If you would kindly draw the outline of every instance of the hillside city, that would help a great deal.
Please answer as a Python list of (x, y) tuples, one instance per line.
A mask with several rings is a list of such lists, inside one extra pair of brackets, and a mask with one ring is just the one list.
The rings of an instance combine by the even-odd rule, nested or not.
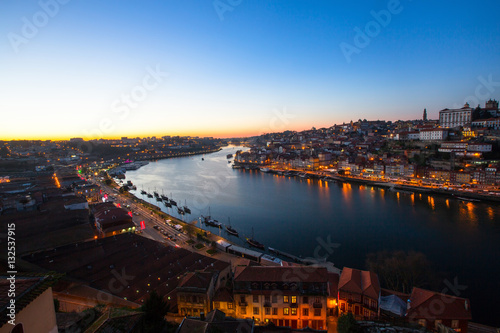
[[(0, 218), (3, 232), (2, 245), (10, 247), (15, 237), (15, 254), (2, 254), (1, 267), (10, 279), (2, 279), (0, 283), (6, 295), (15, 281), (15, 310), (2, 302), (0, 332), (10, 332), (9, 315), (21, 322), (40, 318), (47, 332), (56, 327), (60, 331), (111, 332), (354, 332), (498, 332), (498, 329), (474, 322), (470, 300), (450, 291), (432, 290), (415, 285), (405, 292), (388, 289), (379, 273), (360, 267), (336, 267), (331, 263), (312, 259), (307, 261), (285, 253), (266, 254), (258, 249), (238, 246), (193, 224), (166, 214), (156, 206), (128, 192), (135, 185), (126, 181), (125, 172), (160, 159), (213, 153), (230, 144), (246, 147), (235, 154), (233, 169), (253, 169), (285, 176), (370, 184), (384, 188), (437, 193), (457, 197), (465, 201), (500, 202), (500, 116), (498, 101), (489, 99), (484, 106), (440, 110), (438, 120), (428, 119), (427, 110), (423, 110), (422, 119), (409, 121), (357, 120), (325, 128), (264, 134), (252, 137), (227, 139), (173, 136), (111, 139), (29, 140), (0, 141)], [(155, 191), (157, 202), (169, 202)]]

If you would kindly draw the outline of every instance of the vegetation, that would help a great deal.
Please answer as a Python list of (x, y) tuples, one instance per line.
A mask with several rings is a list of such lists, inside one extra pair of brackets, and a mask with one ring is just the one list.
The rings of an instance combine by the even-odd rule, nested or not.
[(369, 254), (366, 260), (367, 269), (376, 273), (381, 279), (381, 283), (383, 287), (393, 290), (409, 294), (414, 287), (425, 287), (433, 282), (433, 272), (430, 263), (424, 254), (419, 252), (411, 251), (407, 253), (403, 251), (396, 251), (392, 252), (386, 251), (380, 251), (380, 252)]
[(195, 245), (196, 250), (197, 249), (201, 249), (205, 247), (203, 244), (199, 243)]
[(337, 329), (338, 333), (357, 333), (361, 332), (361, 330), (360, 326), (355, 319), (352, 313), (348, 313), (348, 314), (341, 315), (338, 320)]
[(158, 294), (154, 289), (149, 295), (149, 297), (145, 300), (144, 305), (140, 309), (145, 313), (140, 323), (140, 332), (151, 332), (174, 331), (173, 324), (166, 322), (165, 317), (168, 312), (169, 312), (170, 308), (169, 304), (165, 301), (163, 297)]

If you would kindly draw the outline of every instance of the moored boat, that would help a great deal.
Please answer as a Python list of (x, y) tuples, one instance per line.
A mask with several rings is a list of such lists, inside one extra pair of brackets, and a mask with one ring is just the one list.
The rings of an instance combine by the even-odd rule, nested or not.
[(239, 233), (231, 226), (229, 218), (228, 217), (229, 224), (225, 226), (227, 232), (230, 234), (238, 237), (239, 235)]

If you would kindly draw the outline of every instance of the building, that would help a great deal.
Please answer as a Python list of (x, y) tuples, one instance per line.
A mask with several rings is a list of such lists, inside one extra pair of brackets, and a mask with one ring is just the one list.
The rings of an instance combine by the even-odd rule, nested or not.
[(436, 128), (432, 129), (420, 130), (419, 137), (420, 141), (443, 141), (448, 135), (448, 130), (440, 128)]
[(439, 124), (441, 128), (471, 127), (473, 107), (472, 109), (467, 102), (462, 108), (458, 109), (444, 109), (439, 112)]
[(214, 272), (188, 272), (182, 279), (177, 288), (177, 301), (179, 314), (183, 316), (192, 316), (199, 317), (202, 313), (207, 315), (211, 310), (212, 304), (212, 300), (216, 290), (216, 283), (218, 276), (218, 274)]
[(452, 328), (455, 331), (461, 333), (467, 333), (468, 322), (472, 319), (469, 300), (467, 299), (448, 295), (419, 288), (414, 288), (410, 297), (408, 307), (407, 316), (410, 322), (415, 322), (430, 330), (435, 330), (439, 324)]
[[(248, 266), (246, 267), (236, 267), (233, 288), (233, 295), (236, 306), (236, 314), (237, 318), (254, 319), (257, 324), (272, 322), (277, 326), (288, 326), (293, 329), (309, 327), (313, 329), (326, 329), (326, 320), (330, 304), (328, 298), (336, 295), (330, 295), (329, 276), (326, 268), (300, 267), (274, 267)], [(331, 306), (337, 306), (335, 301)]]
[(129, 232), (134, 232), (136, 228), (132, 218), (131, 214), (124, 209), (117, 207), (112, 203), (102, 203), (93, 206), (93, 211), (95, 219), (95, 225), (100, 236), (103, 237), (112, 236), (120, 233)]
[[(55, 281), (53, 277), (49, 276), (38, 277), (17, 275), (14, 281), (10, 280), (8, 276), (4, 276), (0, 278), (0, 291), (2, 296), (0, 304), (1, 311), (0, 328), (0, 333), (23, 332), (42, 332), (57, 333), (58, 329), (56, 321), (56, 316), (51, 286)], [(12, 298), (8, 295), (12, 294)], [(13, 292), (10, 291), (14, 288)]]
[(339, 314), (352, 313), (356, 319), (373, 319), (379, 316), (379, 302), (381, 289), (377, 275), (373, 272), (357, 270), (352, 268), (344, 267), (340, 276), (339, 285), (338, 287), (339, 293), (338, 299), (340, 310)]

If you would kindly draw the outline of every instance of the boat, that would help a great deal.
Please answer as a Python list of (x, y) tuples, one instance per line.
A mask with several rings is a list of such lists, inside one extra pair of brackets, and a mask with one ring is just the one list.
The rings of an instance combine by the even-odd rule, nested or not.
[(262, 167), (264, 168), (260, 168), (260, 171), (266, 173), (270, 171), (270, 169), (268, 168)]
[(202, 214), (203, 223), (208, 226), (217, 227), (221, 227), (222, 225), (221, 223), (216, 220), (212, 219), (210, 213), (210, 206), (209, 209), (209, 215), (207, 216), (203, 216)]
[(147, 192), (147, 197), (150, 198), (154, 197), (153, 196), (152, 194), (148, 193)]
[(167, 201), (165, 201), (163, 202), (166, 207), (172, 207), (172, 205)]
[(246, 238), (247, 243), (254, 247), (264, 250), (265, 248), (265, 246), (261, 243), (255, 240), (253, 234), (253, 226), (252, 229), (252, 237), (250, 238)]
[(232, 161), (228, 161), (228, 164), (232, 163), (230, 162)]
[(204, 161), (204, 160), (203, 156), (201, 160)]
[(141, 189), (141, 194), (144, 195), (148, 194), (147, 193), (146, 191), (142, 190)]
[(234, 156), (231, 154), (227, 154), (226, 158), (227, 156), (227, 160), (228, 159), (232, 158)]
[(456, 196), (456, 198), (463, 201), (475, 202), (479, 202), (482, 200), (477, 199), (462, 197)]
[(163, 200), (159, 197), (156, 197), (156, 201), (160, 202)]
[(225, 226), (226, 230), (228, 233), (237, 237), (239, 236), (238, 232), (231, 226), (229, 218), (228, 217), (229, 224)]
[(182, 215), (184, 215), (186, 213), (182, 210), (183, 209), (178, 207), (177, 209), (179, 214)]
[(159, 196), (159, 194), (155, 191), (154, 190), (154, 195), (157, 199)]
[(177, 206), (177, 202), (172, 199), (171, 200), (172, 196), (172, 192), (170, 195), (170, 198), (169, 200), (171, 205), (173, 206)]
[(191, 214), (191, 210), (187, 207), (187, 204), (185, 200), (185, 206), (184, 204), (183, 209), (186, 213)]

